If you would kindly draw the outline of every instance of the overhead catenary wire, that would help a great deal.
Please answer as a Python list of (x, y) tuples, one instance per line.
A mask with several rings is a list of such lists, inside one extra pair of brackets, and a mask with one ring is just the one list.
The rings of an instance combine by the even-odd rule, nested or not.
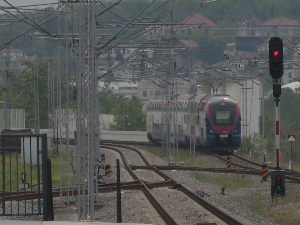
[[(33, 30), (37, 28), (33, 27), (16, 36), (8, 41), (1, 45), (0, 46), (0, 51), (4, 49), (7, 45), (9, 45), (14, 41), (20, 37)], [(41, 25), (50, 21), (55, 18), (57, 18), (57, 16), (55, 16), (43, 22), (41, 22), (40, 26)]]
[[(145, 10), (151, 6), (154, 1), (153, 1), (146, 7), (137, 15), (131, 20), (113, 37), (105, 44), (102, 46), (100, 48), (99, 54), (103, 53), (104, 52), (108, 50), (106, 49), (104, 48), (109, 45), (109, 44), (115, 40), (122, 34), (129, 30), (132, 27), (129, 27), (134, 20), (137, 19), (138, 16), (142, 14)], [(145, 16), (143, 18), (139, 19), (138, 18), (138, 23), (139, 22), (143, 19), (150, 15), (155, 11), (161, 7), (169, 1), (170, 0), (165, 0), (167, 1), (163, 3), (159, 6), (153, 10)], [(113, 48), (111, 47), (113, 46), (117, 46), (119, 42), (120, 43), (126, 40), (126, 38), (121, 39), (123, 40), (119, 40), (119, 41), (114, 43), (114, 45), (110, 45), (109, 49)], [(147, 27), (145, 24), (144, 26), (138, 29), (138, 31), (140, 31), (145, 30), (143, 29)], [(124, 29), (127, 28), (126, 30)], [(128, 39), (128, 36), (127, 37)], [(106, 50), (103, 50), (104, 49)]]
[(26, 16), (26, 15), (16, 8), (6, 0), (2, 0), (11, 6), (12, 7), (16, 9), (17, 11), (18, 12), (31, 22), (34, 24), (32, 24), (30, 23), (25, 20), (23, 21), (26, 23), (38, 29), (44, 33), (52, 37), (53, 37), (53, 35), (45, 29), (38, 24), (33, 21), (33, 20)]
[(151, 2), (151, 3), (140, 12), (132, 19), (128, 22), (126, 26), (124, 27), (116, 34), (109, 40), (108, 39), (107, 43), (102, 46), (101, 46), (100, 50), (104, 48), (109, 45), (112, 41), (116, 40), (118, 37), (123, 31), (123, 30), (129, 26), (133, 20), (134, 20), (146, 10), (154, 1)]

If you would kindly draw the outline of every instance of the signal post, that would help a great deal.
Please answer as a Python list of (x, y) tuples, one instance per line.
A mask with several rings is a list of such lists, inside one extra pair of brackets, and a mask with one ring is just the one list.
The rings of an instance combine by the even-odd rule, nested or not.
[(278, 37), (272, 37), (269, 42), (269, 69), (270, 75), (273, 79), (273, 93), (275, 105), (275, 137), (276, 159), (276, 163), (277, 165), (275, 169), (271, 171), (271, 190), (272, 202), (274, 197), (280, 196), (285, 197), (285, 170), (281, 170), (280, 165), (280, 139), (279, 116), (279, 106), (281, 91), (281, 84), (280, 80), (283, 75), (283, 69), (284, 71), (283, 62), (283, 44), (282, 40)]

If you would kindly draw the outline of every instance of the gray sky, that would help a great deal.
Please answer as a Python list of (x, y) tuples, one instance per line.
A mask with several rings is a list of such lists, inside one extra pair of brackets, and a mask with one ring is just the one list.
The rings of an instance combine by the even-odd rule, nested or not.
[[(57, 0), (7, 0), (7, 2), (8, 2), (14, 6), (19, 6), (34, 5), (41, 4), (52, 3), (56, 3), (59, 1)], [(10, 5), (6, 5), (8, 4), (4, 2), (6, 1), (0, 0), (0, 6), (8, 6)]]

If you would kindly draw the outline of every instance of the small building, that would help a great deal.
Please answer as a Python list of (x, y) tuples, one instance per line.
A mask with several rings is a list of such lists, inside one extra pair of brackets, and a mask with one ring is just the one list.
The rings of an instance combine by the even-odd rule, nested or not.
[(179, 27), (195, 27), (208, 28), (212, 28), (216, 27), (216, 24), (209, 19), (205, 17), (201, 14), (200, 13), (196, 13), (187, 17), (187, 18), (180, 22), (181, 26), (180, 24)]
[(0, 61), (9, 63), (10, 68), (19, 71), (25, 69), (25, 66), (21, 64), (25, 61), (32, 61), (36, 59), (36, 57), (34, 56), (27, 56), (22, 50), (13, 48), (7, 48), (9, 49), (4, 49), (0, 51)]
[[(136, 96), (138, 92), (137, 89), (138, 84), (137, 84), (133, 82), (112, 82), (108, 84), (110, 85), (109, 86), (112, 90), (114, 94), (119, 95), (123, 95), (131, 98), (132, 96)], [(98, 84), (100, 90), (105, 87), (105, 82), (101, 81), (99, 81)]]
[(270, 37), (274, 36), (283, 37), (287, 37), (299, 36), (299, 29), (298, 29), (300, 24), (298, 20), (294, 20), (284, 17), (280, 17), (282, 18), (278, 18), (264, 22), (260, 24), (258, 24), (259, 31), (256, 31), (257, 34), (258, 32), (260, 36), (265, 36)]
[[(137, 95), (139, 99), (143, 102), (146, 102), (154, 97), (158, 95), (161, 95), (163, 90), (162, 87), (161, 87), (157, 85), (161, 83), (157, 80), (154, 80), (151, 82), (147, 80), (142, 80), (138, 85), (138, 91)], [(189, 93), (191, 84), (189, 84), (191, 83), (181, 79), (177, 79), (177, 94), (185, 94)]]

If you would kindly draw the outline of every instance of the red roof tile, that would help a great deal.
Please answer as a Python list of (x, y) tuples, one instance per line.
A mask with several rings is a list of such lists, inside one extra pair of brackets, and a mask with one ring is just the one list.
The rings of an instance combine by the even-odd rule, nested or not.
[(299, 20), (292, 20), (285, 17), (281, 17), (283, 18), (279, 18), (265, 22), (260, 24), (260, 26), (298, 26), (300, 25), (298, 21)]
[[(267, 41), (257, 46), (258, 47), (268, 47), (269, 43), (269, 41)], [(289, 41), (285, 39), (281, 40), (283, 41), (284, 46), (287, 45), (291, 44), (290, 41)]]
[[(196, 13), (191, 16), (189, 16), (180, 23), (183, 24), (193, 24), (198, 25), (202, 27), (215, 27), (216, 25), (216, 24), (207, 18), (198, 13)], [(192, 26), (190, 25), (185, 25), (188, 26)]]
[(300, 75), (300, 69), (296, 68), (298, 69), (294, 69), (294, 77), (296, 77)]
[(267, 41), (257, 46), (258, 47), (268, 47), (269, 43), (269, 41)]
[(257, 55), (253, 53), (243, 52), (242, 52), (239, 57), (243, 59), (252, 59), (257, 57)]
[(199, 47), (199, 46), (196, 41), (192, 40), (178, 40), (186, 46), (189, 47), (189, 46), (194, 47)]

